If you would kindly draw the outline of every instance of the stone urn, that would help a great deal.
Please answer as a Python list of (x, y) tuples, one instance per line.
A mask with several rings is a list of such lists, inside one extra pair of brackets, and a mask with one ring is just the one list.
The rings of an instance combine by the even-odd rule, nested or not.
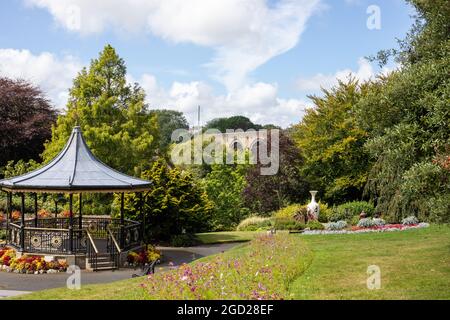
[(310, 193), (312, 197), (311, 202), (307, 205), (307, 209), (308, 219), (311, 220), (318, 220), (319, 216), (320, 208), (318, 203), (316, 202), (315, 197), (318, 191), (310, 191)]

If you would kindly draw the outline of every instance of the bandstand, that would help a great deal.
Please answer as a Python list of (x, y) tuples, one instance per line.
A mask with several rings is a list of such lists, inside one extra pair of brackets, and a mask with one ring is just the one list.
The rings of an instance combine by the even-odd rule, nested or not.
[[(141, 222), (124, 219), (124, 199), (125, 193), (135, 192), (139, 194), (142, 208), (144, 193), (151, 189), (151, 182), (126, 175), (109, 167), (96, 158), (90, 150), (83, 137), (80, 127), (75, 127), (66, 145), (59, 155), (42, 168), (16, 177), (0, 180), (0, 189), (6, 193), (7, 199), (7, 209), (6, 220), (3, 225), (6, 230), (6, 244), (15, 248), (19, 254), (27, 254), (40, 255), (67, 259), (69, 264), (75, 264), (81, 267), (97, 271), (118, 268), (124, 260), (128, 251), (142, 244), (145, 221), (144, 216), (140, 212)], [(112, 218), (108, 216), (97, 216), (83, 215), (82, 197), (87, 193), (119, 193), (121, 199), (120, 218)], [(68, 217), (59, 217), (56, 208), (54, 217), (38, 217), (38, 195), (47, 193), (66, 194), (69, 202), (69, 212)], [(21, 218), (15, 219), (12, 215), (12, 209), (13, 197), (20, 197)], [(34, 200), (34, 212), (27, 219), (25, 213), (25, 196), (32, 196)], [(73, 209), (74, 197), (78, 197), (79, 208)]]

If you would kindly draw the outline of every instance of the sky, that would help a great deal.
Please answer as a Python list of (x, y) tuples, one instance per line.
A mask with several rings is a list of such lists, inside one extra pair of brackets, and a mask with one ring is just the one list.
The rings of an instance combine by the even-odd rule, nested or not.
[(395, 69), (396, 65), (392, 62), (382, 69), (365, 59), (381, 50), (396, 47), (396, 38), (403, 38), (411, 26), (413, 10), (404, 0), (147, 0), (2, 0), (0, 7), (0, 76), (26, 79), (41, 87), (56, 108), (64, 110), (73, 78), (96, 57), (106, 44), (111, 44), (126, 62), (128, 82), (138, 82), (145, 91), (148, 104), (153, 109), (171, 109), (183, 112), (191, 125), (197, 125), (197, 108), (201, 105), (201, 124), (217, 117), (244, 115), (256, 123), (266, 124), (270, 123), (285, 127), (300, 122), (306, 108), (313, 106), (308, 95), (321, 95), (321, 88), (330, 88), (340, 79), (344, 80), (350, 75), (364, 81)]

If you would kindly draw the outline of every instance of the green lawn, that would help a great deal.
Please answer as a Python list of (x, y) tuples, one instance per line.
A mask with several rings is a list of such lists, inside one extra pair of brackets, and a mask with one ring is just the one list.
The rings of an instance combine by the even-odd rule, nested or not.
[[(330, 235), (314, 236), (292, 235), (304, 241), (313, 253), (309, 267), (291, 283), (289, 289), (294, 299), (450, 299), (450, 226), (433, 226), (425, 229), (398, 232), (349, 235)], [(139, 286), (143, 279), (131, 279), (105, 285), (97, 285), (83, 286), (81, 291), (70, 291), (66, 289), (53, 289), (19, 297), (23, 299), (138, 299), (143, 298), (142, 291)], [(368, 265), (378, 265), (381, 270), (381, 290), (368, 290), (366, 284)], [(213, 242), (226, 240), (230, 236), (227, 232), (222, 239), (219, 234), (203, 234), (203, 239)], [(240, 256), (244, 248), (241, 246), (230, 251), (226, 254)], [(240, 234), (237, 238), (243, 240), (251, 238), (253, 234)]]
[(196, 236), (201, 243), (206, 244), (226, 243), (229, 242), (244, 242), (252, 240), (259, 232), (241, 231), (229, 231), (227, 232), (222, 232), (200, 233), (196, 234)]
[[(450, 299), (450, 226), (433, 226), (429, 228), (397, 232), (393, 232), (351, 235), (302, 236), (314, 253), (312, 264), (304, 274), (291, 284), (291, 290), (296, 299)], [(381, 274), (381, 290), (368, 290), (366, 284), (367, 276), (367, 268), (370, 264), (380, 266)]]

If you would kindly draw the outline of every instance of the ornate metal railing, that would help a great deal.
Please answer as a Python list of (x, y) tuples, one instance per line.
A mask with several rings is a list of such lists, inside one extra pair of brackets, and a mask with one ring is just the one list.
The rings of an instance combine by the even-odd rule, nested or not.
[(121, 231), (120, 227), (117, 231), (119, 232), (119, 236), (117, 237), (120, 241), (121, 245), (125, 251), (126, 250), (139, 246), (142, 238), (141, 237), (141, 224), (134, 221), (129, 220), (125, 220), (125, 225)]
[[(28, 219), (25, 220), (25, 226), (28, 227), (46, 228), (63, 229), (68, 229), (70, 225), (70, 219), (65, 217), (48, 217), (44, 218), (38, 218), (36, 221), (34, 218)], [(79, 217), (74, 217), (73, 220), (74, 225), (77, 226), (79, 225)], [(37, 226), (36, 224), (37, 221)]]
[(21, 226), (14, 223), (10, 223), (9, 226), (9, 234), (7, 234), (7, 242), (12, 245), (18, 247), (16, 248), (20, 248), (21, 244)]
[(89, 231), (86, 231), (87, 239), (87, 250), (86, 252), (89, 263), (92, 270), (97, 270), (98, 262), (98, 256), (99, 252), (96, 246), (92, 236)]
[(76, 229), (73, 232), (73, 252), (77, 254), (86, 253), (87, 249), (88, 238), (86, 230), (82, 230)]
[(24, 227), (22, 230), (21, 226), (11, 222), (10, 227), (9, 243), (19, 249), (23, 247), (23, 251), (31, 253), (67, 254), (73, 253), (74, 254), (86, 252), (86, 230), (73, 230), (73, 244), (71, 252), (70, 237), (69, 229), (45, 228)]
[[(39, 218), (37, 221), (37, 228), (35, 219), (26, 219), (23, 228), (21, 222), (16, 220), (9, 223), (9, 230), (7, 236), (7, 242), (17, 248), (26, 252), (35, 253), (64, 254), (78, 254), (87, 253), (90, 245), (92, 255), (92, 243), (96, 239), (103, 239), (107, 240), (107, 252), (112, 254), (114, 259), (118, 259), (116, 256), (122, 251), (139, 246), (141, 241), (141, 224), (131, 220), (125, 220), (122, 226), (120, 219), (114, 219), (107, 217), (82, 217), (82, 229), (80, 229), (79, 218), (74, 218), (74, 227), (72, 231), (72, 244), (70, 241), (70, 222), (68, 218), (61, 218)], [(92, 237), (92, 241), (88, 237)]]
[(82, 223), (83, 229), (88, 229), (94, 239), (106, 239), (108, 236), (108, 230), (107, 232), (108, 227), (112, 228), (116, 228), (120, 226), (120, 219), (116, 219), (107, 217), (94, 217), (84, 216)]
[(70, 239), (68, 230), (64, 229), (40, 228), (28, 228), (24, 228), (24, 251), (32, 253), (55, 253), (59, 254), (64, 253), (71, 253)]
[(119, 268), (120, 264), (120, 254), (122, 250), (121, 249), (119, 244), (110, 228), (107, 229), (108, 232), (107, 243), (107, 250), (110, 255), (111, 260), (114, 264), (114, 268)]

